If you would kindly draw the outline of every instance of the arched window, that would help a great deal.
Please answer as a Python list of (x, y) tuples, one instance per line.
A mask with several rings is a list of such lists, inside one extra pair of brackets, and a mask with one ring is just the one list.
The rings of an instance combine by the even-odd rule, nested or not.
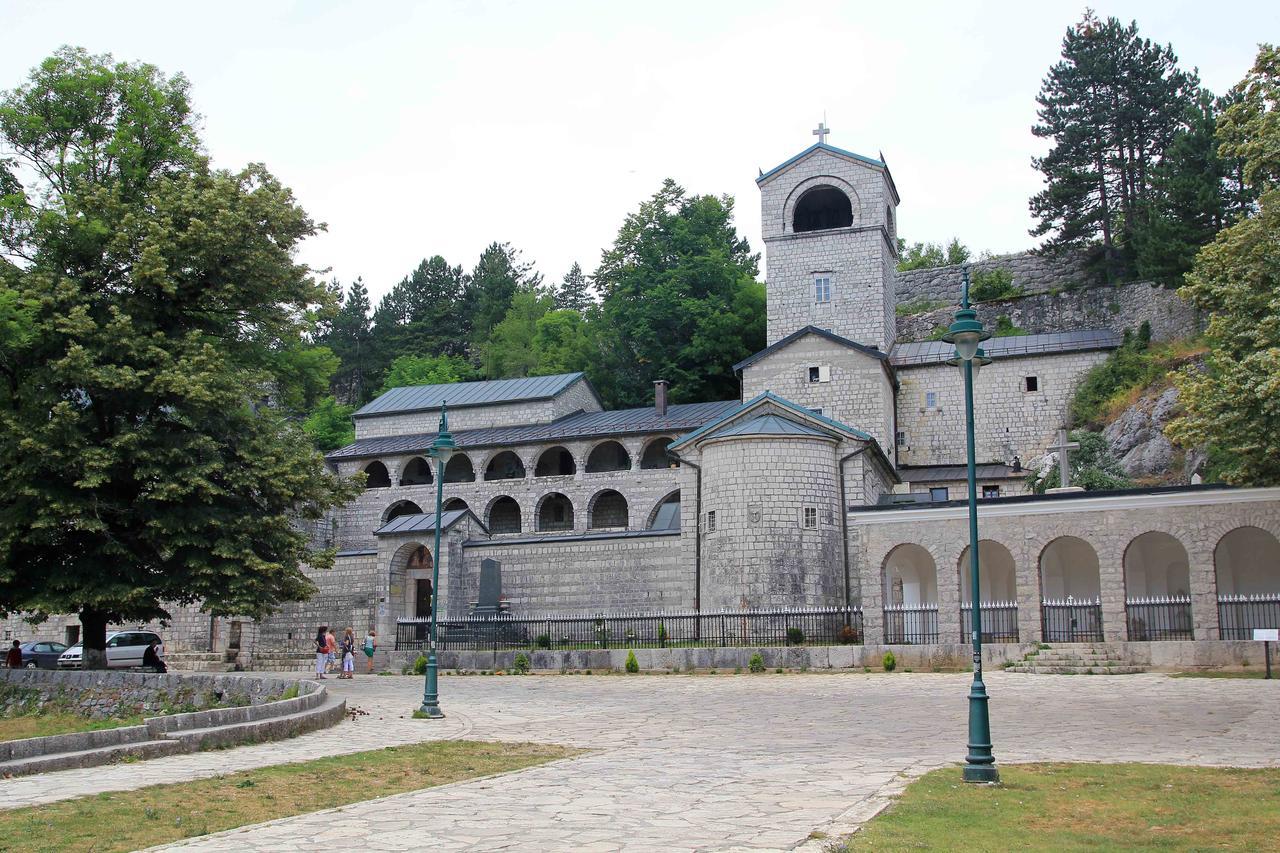
[(1258, 527), (1247, 526), (1235, 529), (1224, 535), (1215, 548), (1214, 557), (1218, 595), (1255, 595), (1280, 593), (1280, 543), (1274, 535)]
[(1100, 578), (1098, 557), (1092, 546), (1084, 540), (1070, 536), (1064, 536), (1053, 540), (1043, 551), (1040, 558), (1042, 593), (1045, 599), (1059, 600), (1092, 601), (1100, 598)]
[(798, 233), (811, 231), (846, 227), (850, 227), (853, 221), (852, 206), (849, 198), (843, 191), (828, 185), (819, 185), (805, 191), (796, 204), (793, 216), (793, 231)]
[(521, 511), (518, 503), (511, 496), (502, 496), (497, 498), (490, 504), (486, 526), (491, 534), (503, 534), (520, 533), (522, 529), (521, 516)]
[(401, 516), (416, 514), (422, 514), (422, 510), (419, 505), (411, 501), (405, 500), (394, 502), (386, 511), (383, 517), (383, 524)]
[(464, 453), (454, 453), (446, 465), (444, 483), (475, 482), (475, 474), (471, 459)]
[[(894, 226), (894, 214), (891, 206), (886, 205), (885, 210), (885, 226), (891, 237), (895, 235)], [(978, 556), (981, 562), (981, 552)]]
[(380, 461), (375, 461), (370, 463), (363, 469), (366, 476), (366, 489), (381, 488), (391, 487), (391, 480), (386, 466)]
[(430, 463), (422, 457), (415, 457), (407, 463), (402, 471), (400, 479), (400, 486), (428, 485), (434, 482)]
[(465, 510), (470, 509), (468, 505), (463, 499), (454, 497), (445, 501), (441, 508), (443, 512), (448, 512), (456, 510)]
[(1167, 533), (1152, 531), (1136, 536), (1125, 550), (1123, 561), (1126, 599), (1157, 596), (1186, 596), (1190, 594), (1189, 561), (1186, 550), (1178, 539)]
[(518, 479), (523, 479), (525, 475), (524, 465), (518, 456), (510, 451), (504, 451), (495, 455), (487, 464), (484, 475), (484, 481)]
[(574, 512), (572, 504), (565, 495), (558, 493), (552, 493), (543, 498), (539, 506), (537, 517), (538, 530), (543, 532), (572, 530), (574, 525)]
[(645, 448), (642, 455), (641, 464), (642, 469), (663, 469), (679, 467), (677, 462), (667, 456), (667, 449), (674, 440), (669, 437), (661, 437), (650, 442)]
[(557, 446), (544, 450), (539, 457), (535, 469), (535, 476), (539, 477), (550, 476), (570, 476), (576, 473), (576, 465), (572, 455), (565, 447)]
[(680, 526), (680, 491), (676, 490), (661, 501), (651, 513), (647, 525), (647, 529), (664, 530), (678, 530)]
[(936, 564), (931, 554), (922, 546), (912, 543), (904, 543), (895, 547), (885, 558), (883, 573), (885, 587), (884, 602), (885, 642), (890, 643), (917, 644), (938, 642), (937, 603), (937, 577)]
[(589, 512), (588, 527), (593, 529), (610, 528), (626, 528), (629, 523), (627, 502), (624, 496), (615, 490), (609, 489), (598, 493), (591, 501)]
[(625, 448), (616, 441), (606, 441), (595, 447), (589, 455), (586, 466), (586, 473), (596, 473), (631, 470), (631, 459)]
[[(981, 600), (984, 604), (992, 602), (1015, 602), (1017, 598), (1016, 589), (1016, 573), (1014, 559), (1007, 547), (993, 540), (981, 539), (979, 543), (979, 577)], [(972, 582), (970, 550), (966, 545), (959, 560), (960, 598), (965, 605), (972, 603)]]

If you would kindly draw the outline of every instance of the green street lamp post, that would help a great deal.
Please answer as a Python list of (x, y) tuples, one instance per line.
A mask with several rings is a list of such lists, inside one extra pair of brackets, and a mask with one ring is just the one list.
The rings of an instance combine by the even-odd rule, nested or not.
[(429, 629), (429, 642), (423, 699), (419, 714), (432, 719), (445, 717), (439, 705), (438, 687), (437, 634), (437, 615), (442, 524), (443, 485), (446, 465), (456, 446), (448, 429), (446, 405), (443, 401), (438, 434), (431, 447), (430, 454), (436, 461), (436, 500), (431, 598), (431, 617)]
[(988, 698), (982, 674), (981, 594), (980, 596), (975, 449), (975, 418), (973, 388), (975, 377), (984, 363), (989, 363), (979, 344), (990, 337), (977, 318), (977, 312), (969, 305), (969, 271), (967, 265), (962, 272), (962, 301), (953, 323), (942, 339), (955, 345), (956, 357), (949, 362), (960, 367), (964, 380), (966, 424), (968, 507), (971, 577), (971, 618), (973, 657), (973, 678), (969, 695), (968, 738), (966, 761), (963, 771), (964, 782), (999, 783), (999, 778), (991, 743)]

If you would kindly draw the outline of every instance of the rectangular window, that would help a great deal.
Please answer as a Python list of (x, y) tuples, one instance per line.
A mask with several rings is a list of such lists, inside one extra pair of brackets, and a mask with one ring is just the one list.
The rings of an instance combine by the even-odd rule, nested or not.
[(808, 381), (811, 383), (830, 382), (830, 365), (811, 365), (807, 367)]
[(816, 365), (808, 367), (808, 381), (811, 383), (818, 383), (820, 380), (820, 368)]
[(707, 528), (708, 532), (716, 532), (716, 511), (707, 511)]
[(819, 275), (814, 277), (814, 282), (815, 302), (820, 303), (828, 303), (831, 299), (831, 279), (829, 275)]
[(820, 407), (809, 407), (808, 410), (813, 414), (819, 416), (823, 416), (823, 409)]
[(899, 430), (896, 434), (896, 443), (899, 448), (908, 448), (908, 437), (906, 431)]
[(1037, 392), (1039, 388), (1038, 376), (1028, 376), (1024, 378), (1024, 390), (1027, 392)]
[(925, 394), (925, 404), (926, 408), (936, 408), (937, 404), (937, 394), (933, 391), (927, 391)]
[(949, 500), (949, 491), (947, 487), (932, 487), (929, 491), (931, 501), (938, 502), (944, 502)]
[(807, 529), (816, 529), (818, 525), (817, 522), (817, 511), (816, 507), (803, 507), (803, 527)]
[(1000, 487), (997, 485), (984, 485), (982, 488), (982, 498), (998, 498), (1000, 495)]

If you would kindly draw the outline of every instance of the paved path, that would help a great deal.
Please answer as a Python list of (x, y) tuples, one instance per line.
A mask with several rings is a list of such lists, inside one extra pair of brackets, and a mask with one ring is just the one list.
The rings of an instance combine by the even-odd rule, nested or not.
[[(421, 679), (374, 677), (327, 684), (370, 713), (333, 729), (280, 743), (7, 781), (0, 789), (0, 808), (112, 788), (121, 789), (336, 753), (439, 737), (551, 742), (591, 748), (590, 754), (498, 777), (449, 785), (204, 837), (173, 848), (215, 851), (360, 850), (771, 850), (793, 848), (817, 828), (832, 834), (851, 831), (912, 775), (964, 757), (968, 675), (795, 674), (791, 675), (442, 677), (446, 721), (416, 721), (400, 716), (417, 704)], [(1273, 723), (1280, 682), (1169, 678), (1162, 676), (1038, 676), (996, 673), (988, 675), (997, 758), (1004, 763), (1044, 760), (1108, 760), (1255, 766), (1280, 765), (1280, 732)]]

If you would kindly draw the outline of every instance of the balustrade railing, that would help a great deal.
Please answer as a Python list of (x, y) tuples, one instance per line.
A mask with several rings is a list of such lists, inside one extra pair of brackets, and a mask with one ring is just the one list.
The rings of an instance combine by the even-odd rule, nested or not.
[[(1013, 602), (984, 602), (981, 606), (981, 617), (982, 639), (983, 643), (996, 642), (1019, 642), (1017, 604)], [(961, 643), (969, 643), (972, 638), (972, 604), (967, 602), (961, 604)]]
[(1224, 640), (1252, 640), (1252, 633), (1254, 628), (1280, 628), (1280, 592), (1250, 595), (1218, 595), (1218, 602), (1220, 637)]
[(931, 644), (939, 642), (938, 617), (937, 603), (931, 604), (905, 605), (890, 604), (884, 607), (885, 640), (886, 644)]
[(1075, 599), (1069, 598), (1064, 600), (1042, 600), (1043, 637), (1045, 642), (1099, 642), (1103, 641), (1101, 600)]
[(1138, 597), (1126, 599), (1128, 639), (1134, 641), (1192, 640), (1194, 636), (1190, 596), (1170, 596)]

